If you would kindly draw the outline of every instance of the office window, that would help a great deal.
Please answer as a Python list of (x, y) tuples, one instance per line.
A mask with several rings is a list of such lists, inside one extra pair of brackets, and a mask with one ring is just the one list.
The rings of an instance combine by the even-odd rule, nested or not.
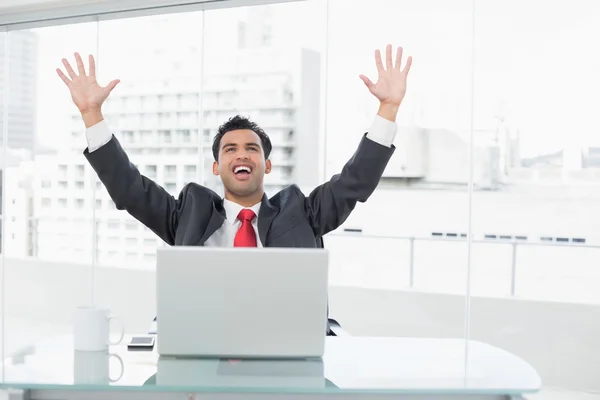
[(196, 165), (185, 165), (184, 168), (184, 180), (188, 181), (192, 181), (196, 179), (196, 172), (197, 170)]
[(174, 183), (165, 183), (164, 187), (166, 191), (172, 194), (176, 192), (177, 188), (177, 185)]
[(171, 179), (176, 178), (177, 170), (177, 166), (175, 165), (165, 165), (164, 167), (164, 171), (165, 179)]
[(83, 178), (84, 176), (84, 172), (85, 170), (83, 165), (76, 165), (75, 173), (75, 177), (78, 178)]
[(169, 130), (162, 130), (158, 131), (159, 136), (162, 143), (171, 143), (172, 141), (172, 132)]
[[(564, 325), (557, 327), (553, 320), (564, 306), (578, 304), (567, 312), (572, 317), (585, 310), (595, 310), (600, 303), (596, 288), (598, 282), (597, 259), (600, 253), (596, 246), (583, 247), (595, 240), (596, 228), (593, 200), (599, 192), (597, 171), (597, 133), (600, 127), (596, 111), (600, 105), (600, 78), (596, 71), (597, 55), (589, 52), (600, 32), (599, 17), (600, 5), (595, 2), (558, 1), (545, 10), (543, 19), (533, 18), (537, 13), (530, 0), (525, 8), (514, 2), (493, 0), (475, 8), (476, 36), (474, 82), (474, 134), (488, 143), (479, 152), (480, 159), (473, 166), (474, 184), (481, 189), (472, 194), (472, 224), (482, 230), (483, 243), (473, 246), (471, 253), (473, 276), (471, 286), (473, 307), (481, 307), (483, 297), (495, 299), (502, 306), (491, 320), (479, 314), (471, 320), (472, 329), (490, 328), (500, 333), (493, 338), (500, 347), (515, 343), (515, 328), (524, 333), (518, 341), (530, 344), (513, 350), (519, 356), (541, 367), (542, 384), (551, 386), (549, 374), (562, 377), (564, 382), (584, 370), (585, 352), (594, 351), (595, 344), (584, 345), (575, 351), (571, 343), (581, 343), (596, 329), (587, 316), (575, 317), (569, 325), (582, 327), (578, 332)], [(553, 75), (546, 67), (556, 54), (549, 47), (560, 46), (575, 72), (558, 79), (556, 85), (546, 85)], [(549, 318), (519, 320), (508, 304), (513, 299), (520, 313), (527, 313), (534, 308)], [(506, 57), (519, 61), (502, 69), (497, 63)], [(564, 105), (556, 104), (552, 99), (569, 98)], [(569, 359), (570, 367), (559, 361)], [(542, 371), (552, 367), (552, 374)]]
[(185, 94), (181, 96), (180, 97), (180, 108), (190, 109), (194, 109), (195, 110), (198, 106), (198, 95), (194, 94)]
[(123, 131), (120, 136), (121, 136), (123, 142), (126, 143), (133, 143), (134, 141), (134, 132), (132, 131)]
[(177, 106), (177, 100), (178, 100), (176, 95), (166, 95), (161, 98), (161, 109), (172, 110), (170, 109), (175, 109)]
[[(101, 278), (90, 291), (88, 278), (72, 283), (73, 274), (56, 279), (67, 264), (88, 267), (98, 257), (98, 274), (132, 267), (137, 259), (146, 268), (155, 268), (157, 247), (165, 244), (125, 211), (118, 212), (98, 181), (89, 182), (81, 152), (86, 143), (81, 121), (66, 92), (61, 93), (54, 70), (68, 48), (100, 57), (101, 82), (117, 77), (123, 81), (106, 103), (106, 117), (140, 171), (171, 192), (198, 174), (212, 189), (221, 190), (219, 179), (211, 175), (211, 141), (219, 125), (237, 113), (251, 116), (273, 139), (273, 173), (264, 179), (269, 192), (297, 182), (306, 193), (341, 170), (370, 126), (379, 106), (357, 77), (360, 73), (377, 79), (372, 50), (391, 42), (415, 57), (407, 94), (397, 118), (396, 149), (377, 188), (365, 203), (358, 206), (340, 228), (324, 237), (330, 256), (330, 279), (337, 306), (353, 317), (359, 335), (460, 337), (464, 332), (467, 286), (470, 282), (471, 338), (509, 350), (539, 368), (544, 384), (560, 387), (565, 382), (577, 382), (588, 391), (599, 391), (589, 356), (598, 347), (593, 318), (598, 301), (594, 214), (600, 174), (597, 137), (600, 80), (595, 40), (600, 37), (599, 6), (593, 1), (536, 2), (532, 0), (472, 1), (431, 2), (396, 2), (385, 0), (358, 0), (349, 7), (347, 0), (308, 1), (180, 13), (0, 33), (0, 50), (9, 41), (13, 56), (8, 63), (11, 79), (9, 104), (0, 104), (9, 111), (9, 147), (27, 147), (32, 138), (43, 142), (33, 155), (33, 190), (23, 181), (7, 187), (4, 221), (19, 226), (30, 195), (33, 200), (28, 235), (9, 229), (1, 247), (8, 278), (24, 257), (40, 262), (40, 268), (57, 268), (45, 290), (50, 293), (73, 284), (78, 304), (92, 304), (91, 292), (119, 307), (118, 285), (107, 286)], [(372, 303), (367, 325), (349, 300), (364, 296)], [(88, 214), (84, 203), (101, 197), (111, 210)], [(63, 333), (69, 307), (57, 308), (59, 316), (51, 321)], [(54, 299), (34, 301), (32, 315), (41, 315)], [(37, 293), (33, 279), (14, 289), (14, 293)], [(27, 315), (13, 308), (16, 299), (5, 299), (6, 315)], [(42, 130), (58, 126), (54, 119), (65, 121), (64, 133), (48, 134)], [(32, 244), (7, 247), (7, 241), (28, 237)], [(4, 348), (18, 348), (10, 337), (24, 337), (8, 331)], [(388, 317), (404, 307), (408, 310), (395, 320)], [(567, 313), (570, 324), (557, 324)], [(96, 225), (101, 233), (92, 246)], [(38, 334), (31, 323), (27, 335)]]
[(136, 111), (140, 110), (141, 104), (141, 97), (139, 96), (130, 96), (124, 98), (124, 110), (122, 111)]
[(186, 143), (190, 143), (191, 141), (191, 137), (190, 130), (181, 130), (179, 131), (178, 132), (178, 137), (181, 142)]
[(141, 141), (141, 143), (148, 143), (151, 139), (152, 135), (152, 131), (148, 130), (143, 130), (139, 132), (139, 136)]
[[(142, 116), (141, 121), (142, 127), (145, 128), (155, 129), (158, 125), (158, 118), (157, 114), (153, 113), (144, 113)], [(143, 106), (143, 107), (149, 109), (151, 108), (151, 103), (142, 102)]]
[(156, 178), (157, 174), (157, 166), (155, 165), (147, 165), (145, 168), (146, 174), (149, 178), (154, 179)]
[[(140, 173), (164, 187), (168, 183), (168, 190), (177, 190), (177, 166), (185, 162), (181, 156), (190, 152), (197, 154), (198, 150), (192, 136), (192, 129), (198, 129), (198, 121), (194, 116), (199, 106), (199, 95), (200, 87), (202, 51), (193, 52), (191, 48), (202, 49), (203, 38), (202, 12), (193, 12), (105, 21), (99, 24), (99, 31), (102, 38), (100, 42), (100, 52), (103, 56), (103, 67), (107, 73), (112, 72), (129, 85), (133, 93), (139, 93), (139, 126), (128, 129), (140, 133), (134, 145), (138, 152), (128, 151), (132, 164), (140, 163)], [(121, 212), (119, 216), (123, 221), (124, 244), (127, 253), (113, 257), (105, 257), (105, 262), (116, 267), (123, 267), (123, 258), (134, 260), (134, 252), (142, 260), (144, 240), (148, 236), (155, 241), (156, 235), (128, 214)], [(184, 31), (184, 39), (175, 43), (169, 38), (181, 36)], [(135, 48), (135, 58), (128, 54), (130, 48)], [(123, 68), (122, 58), (128, 59), (128, 66)], [(155, 266), (153, 262), (142, 264), (151, 268)], [(176, 71), (176, 74), (165, 74), (164, 71)]]
[(159, 101), (158, 96), (154, 95), (147, 95), (149, 96), (144, 96), (142, 99), (142, 107), (147, 110), (151, 111), (155, 111), (158, 109)]

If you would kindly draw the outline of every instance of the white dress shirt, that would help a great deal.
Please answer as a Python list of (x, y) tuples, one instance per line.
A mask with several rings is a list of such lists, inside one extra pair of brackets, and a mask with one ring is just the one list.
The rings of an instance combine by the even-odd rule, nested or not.
[[(241, 225), (241, 221), (237, 217), (240, 211), (246, 207), (244, 207), (225, 198), (223, 204), (226, 214), (226, 219), (221, 227), (212, 235), (207, 239), (204, 245), (214, 247), (233, 247), (234, 243), (234, 239), (237, 232)], [(258, 203), (249, 208), (257, 215), (251, 222), (256, 236), (257, 247), (263, 247), (258, 234), (258, 216), (261, 203)]]
[[(233, 247), (235, 235), (241, 224), (241, 222), (237, 217), (240, 211), (245, 208), (224, 198), (224, 206), (226, 213), (226, 219), (221, 227), (205, 241), (205, 246), (222, 247)], [(367, 134), (367, 138), (384, 146), (391, 147), (396, 134), (397, 128), (396, 123), (385, 119), (376, 115), (371, 127)], [(89, 152), (93, 152), (107, 143), (111, 140), (112, 134), (106, 121), (104, 120), (86, 129), (86, 136)], [(258, 219), (260, 203), (250, 207), (255, 213), (257, 217), (252, 220), (252, 225), (256, 234), (257, 242), (257, 247), (263, 247), (258, 234)]]

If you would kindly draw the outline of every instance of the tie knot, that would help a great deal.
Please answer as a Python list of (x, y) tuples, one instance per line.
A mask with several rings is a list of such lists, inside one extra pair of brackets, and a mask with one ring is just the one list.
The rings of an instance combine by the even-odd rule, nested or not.
[(238, 217), (238, 219), (243, 222), (244, 221), (252, 221), (256, 216), (256, 214), (250, 209), (243, 209), (239, 212)]

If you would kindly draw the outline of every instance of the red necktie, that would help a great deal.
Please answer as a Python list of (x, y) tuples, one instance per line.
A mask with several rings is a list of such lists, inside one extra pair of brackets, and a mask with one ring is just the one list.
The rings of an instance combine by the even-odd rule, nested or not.
[(237, 218), (241, 221), (241, 225), (236, 234), (234, 241), (234, 247), (257, 247), (256, 233), (252, 225), (252, 221), (257, 215), (250, 209), (242, 209), (239, 214)]

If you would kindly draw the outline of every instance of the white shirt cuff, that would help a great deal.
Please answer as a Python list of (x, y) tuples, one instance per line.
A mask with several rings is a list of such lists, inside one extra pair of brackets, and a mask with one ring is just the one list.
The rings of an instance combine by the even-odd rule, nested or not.
[(88, 145), (88, 151), (92, 152), (98, 149), (107, 143), (112, 139), (112, 134), (105, 120), (103, 120), (98, 123), (86, 129), (86, 137)]
[(382, 117), (378, 115), (376, 115), (370, 130), (369, 130), (367, 134), (367, 138), (380, 144), (388, 147), (392, 146), (397, 130), (397, 124)]

